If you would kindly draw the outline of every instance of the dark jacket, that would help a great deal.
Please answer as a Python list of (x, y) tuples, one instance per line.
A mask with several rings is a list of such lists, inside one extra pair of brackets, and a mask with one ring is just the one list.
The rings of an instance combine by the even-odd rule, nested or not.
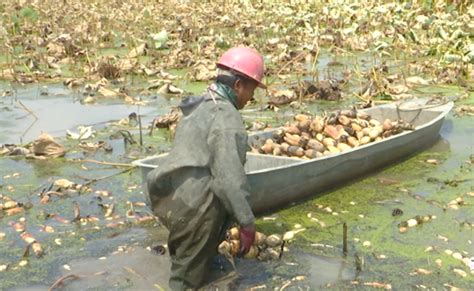
[[(227, 100), (214, 93), (214, 99), (209, 95), (199, 98), (188, 100), (182, 106), (184, 114), (177, 128), (174, 143), (171, 151), (158, 166), (155, 170), (151, 171), (148, 176), (148, 190), (153, 209), (160, 203), (169, 203), (169, 208), (164, 205), (160, 205), (159, 210), (179, 211), (173, 208), (173, 201), (177, 199), (183, 204), (190, 208), (199, 209), (209, 195), (216, 195), (229, 213), (241, 225), (254, 224), (254, 216), (247, 200), (250, 195), (250, 191), (244, 169), (246, 158), (248, 136), (241, 117), (236, 108)], [(182, 177), (187, 177), (190, 175), (194, 178), (183, 181)], [(173, 195), (170, 200), (169, 195)]]

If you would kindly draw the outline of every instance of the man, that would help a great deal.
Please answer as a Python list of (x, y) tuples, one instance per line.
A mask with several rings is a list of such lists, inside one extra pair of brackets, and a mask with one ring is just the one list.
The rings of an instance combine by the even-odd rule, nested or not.
[(195, 289), (201, 287), (209, 275), (211, 261), (217, 253), (217, 245), (224, 239), (226, 228), (235, 220), (240, 226), (241, 255), (247, 253), (255, 238), (254, 216), (247, 200), (250, 193), (244, 169), (247, 147), (247, 136), (242, 119), (238, 111), (253, 97), (256, 87), (266, 88), (262, 82), (264, 70), (263, 58), (259, 53), (249, 47), (237, 47), (229, 50), (222, 55), (217, 64), (219, 71), (215, 82), (209, 86), (206, 94), (201, 97), (187, 98), (180, 106), (183, 112), (183, 116), (177, 128), (173, 147), (168, 156), (148, 176), (148, 189), (153, 210), (169, 231), (168, 244), (172, 265), (169, 285), (172, 290)]

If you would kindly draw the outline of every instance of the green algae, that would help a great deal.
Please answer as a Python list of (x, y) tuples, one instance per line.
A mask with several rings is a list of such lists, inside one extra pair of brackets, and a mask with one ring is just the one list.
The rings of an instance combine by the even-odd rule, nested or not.
[[(444, 283), (453, 282), (453, 268), (468, 270), (463, 263), (445, 254), (446, 249), (460, 252), (472, 250), (472, 246), (468, 242), (472, 237), (472, 229), (462, 228), (456, 221), (474, 218), (470, 214), (471, 205), (466, 205), (459, 210), (445, 210), (445, 205), (451, 200), (473, 189), (474, 181), (472, 173), (463, 173), (459, 164), (455, 166), (447, 161), (453, 157), (450, 151), (435, 151), (429, 150), (418, 154), (402, 162), (387, 168), (372, 176), (355, 182), (342, 188), (319, 195), (314, 199), (278, 212), (278, 227), (272, 226), (276, 222), (259, 221), (259, 226), (263, 231), (283, 233), (285, 229), (292, 229), (296, 223), (307, 229), (297, 235), (292, 245), (310, 253), (338, 258), (342, 257), (342, 224), (347, 222), (348, 228), (349, 246), (348, 263), (352, 264), (355, 255), (364, 257), (365, 264), (363, 268), (364, 280), (377, 280), (383, 282), (391, 282), (394, 288), (406, 288), (420, 283), (433, 287), (442, 287)], [(417, 215), (435, 215), (437, 218), (409, 230), (407, 233), (399, 233), (398, 224)], [(419, 268), (425, 268), (434, 272), (427, 277), (409, 275)], [(463, 280), (457, 280), (455, 286), (468, 287), (474, 280), (471, 276)], [(441, 164), (437, 166), (427, 165), (425, 161), (430, 158), (437, 158)], [(310, 245), (315, 243), (334, 246), (334, 249), (321, 249)], [(463, 180), (456, 187), (450, 186), (446, 182), (455, 179)], [(404, 213), (400, 216), (391, 216), (394, 208), (401, 208)], [(426, 182), (428, 176), (436, 177), (440, 182), (436, 184)], [(443, 259), (443, 266), (439, 269), (434, 263), (434, 259)], [(324, 228), (310, 218), (316, 218), (326, 224)], [(429, 245), (436, 249), (432, 252), (424, 252)], [(325, 212), (324, 207), (331, 207), (332, 213)], [(364, 241), (371, 242), (369, 247), (363, 246)], [(448, 237), (447, 243), (439, 237)], [(384, 255), (387, 259), (379, 259), (379, 255)], [(465, 151), (462, 156), (467, 157)], [(390, 185), (384, 184), (388, 180)]]

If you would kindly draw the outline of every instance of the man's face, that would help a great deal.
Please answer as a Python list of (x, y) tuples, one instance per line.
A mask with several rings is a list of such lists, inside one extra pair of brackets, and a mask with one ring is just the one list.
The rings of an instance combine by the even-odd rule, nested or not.
[(255, 82), (250, 81), (244, 82), (242, 80), (238, 79), (235, 83), (234, 88), (237, 98), (237, 103), (238, 109), (242, 109), (247, 103), (249, 101), (253, 98), (255, 89), (257, 88), (257, 83)]

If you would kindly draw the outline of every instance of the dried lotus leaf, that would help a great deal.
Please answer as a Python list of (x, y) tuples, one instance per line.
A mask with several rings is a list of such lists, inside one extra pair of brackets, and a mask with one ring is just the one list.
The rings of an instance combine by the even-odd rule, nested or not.
[(70, 181), (66, 179), (59, 179), (55, 181), (54, 180), (54, 185), (61, 188), (66, 189), (70, 188), (75, 187), (76, 183)]
[(32, 151), (35, 155), (40, 156), (52, 157), (52, 158), (64, 156), (66, 152), (63, 146), (57, 143), (49, 134), (45, 133), (43, 133), (33, 142), (32, 147)]

